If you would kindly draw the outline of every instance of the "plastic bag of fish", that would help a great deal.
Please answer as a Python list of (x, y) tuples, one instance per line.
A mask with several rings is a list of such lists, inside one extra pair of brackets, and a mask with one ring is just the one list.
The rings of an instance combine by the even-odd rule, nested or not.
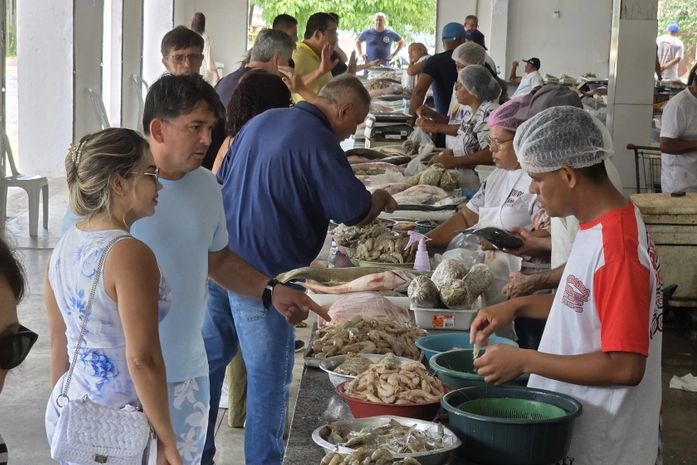
[(387, 232), (375, 237), (368, 237), (356, 247), (354, 258), (361, 260), (392, 264), (413, 263), (416, 250), (415, 246), (405, 249), (409, 241), (409, 237), (405, 234)]
[(441, 301), (447, 308), (469, 308), (478, 297), (491, 286), (494, 280), (494, 275), (487, 264), (475, 264), (470, 268), (463, 262), (452, 259), (445, 259), (438, 266), (430, 278), (426, 276), (420, 276), (414, 279), (409, 286), (408, 294), (413, 304), (419, 307), (426, 308), (440, 307)]

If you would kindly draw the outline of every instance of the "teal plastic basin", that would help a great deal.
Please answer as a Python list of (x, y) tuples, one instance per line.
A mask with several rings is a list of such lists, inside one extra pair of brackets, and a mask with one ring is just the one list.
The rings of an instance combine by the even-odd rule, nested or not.
[[(474, 386), (482, 386), (486, 384), (483, 378), (475, 372), (473, 362), (472, 349), (462, 349), (439, 353), (433, 356), (429, 362), (430, 366), (437, 374), (438, 378), (452, 390)], [(509, 383), (526, 387), (529, 376), (528, 374), (524, 374)], [(484, 349), (479, 354), (483, 355)]]
[[(471, 349), (473, 348), (469, 341), (469, 331), (460, 332), (442, 333), (424, 336), (415, 341), (416, 346), (421, 350), (429, 362), (433, 355), (455, 349)], [(493, 335), (489, 337), (489, 345), (502, 344), (510, 345), (514, 347), (518, 347), (516, 341), (506, 338)]]

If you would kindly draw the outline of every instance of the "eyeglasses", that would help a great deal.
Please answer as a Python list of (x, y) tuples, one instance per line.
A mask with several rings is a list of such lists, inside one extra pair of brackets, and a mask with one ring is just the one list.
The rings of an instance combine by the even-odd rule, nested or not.
[(496, 138), (486, 137), (485, 141), (490, 149), (490, 150), (495, 151), (497, 151), (504, 143), (509, 142), (513, 140), (513, 138), (508, 139), (504, 140), (494, 139)]
[(186, 61), (192, 63), (201, 62), (203, 59), (203, 54), (199, 53), (195, 53), (191, 54), (174, 54), (167, 57), (176, 64), (182, 64)]
[(21, 364), (27, 356), (34, 343), (36, 342), (38, 335), (27, 328), (19, 324), (14, 324), (0, 334), (0, 369), (9, 370)]
[(160, 171), (159, 168), (155, 168), (154, 171), (155, 172), (143, 172), (142, 174), (146, 176), (152, 176), (156, 185), (159, 183), (159, 175)]

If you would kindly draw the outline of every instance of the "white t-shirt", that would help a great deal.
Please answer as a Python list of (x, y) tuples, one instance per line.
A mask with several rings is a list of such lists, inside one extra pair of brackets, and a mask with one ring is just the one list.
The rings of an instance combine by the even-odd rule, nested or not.
[[(658, 47), (657, 54), (660, 65), (663, 65), (672, 60), (679, 57), (681, 60), (684, 56), (684, 46), (682, 41), (678, 38), (669, 34), (659, 36), (656, 40), (656, 43)], [(670, 67), (662, 70), (662, 79), (678, 79), (678, 62)]]
[(533, 218), (538, 214), (544, 212), (537, 200), (537, 195), (530, 192), (530, 184), (532, 180), (528, 174), (521, 170), (511, 170), (495, 169), (481, 186), (478, 191), (466, 205), (473, 212), (479, 214), (482, 208), (499, 208), (495, 224), (487, 224), (481, 226), (493, 226), (508, 230), (518, 227), (531, 230), (533, 226)]
[(543, 79), (538, 70), (536, 70), (525, 74), (521, 79), (521, 81), (511, 98), (513, 98), (529, 94), (535, 87), (543, 85), (544, 83)]
[[(418, 79), (419, 75), (409, 76), (404, 69), (402, 77), (402, 87), (408, 90), (413, 90)], [(431, 55), (425, 55), (416, 61), (417, 64), (426, 61)]]
[[(697, 140), (697, 98), (686, 88), (671, 99), (664, 108), (661, 123), (660, 137), (676, 139)], [(679, 191), (697, 191), (697, 150), (677, 155), (664, 153), (661, 154), (661, 183), (662, 191), (669, 193)]]
[(160, 339), (165, 363), (168, 382), (180, 382), (188, 379), (207, 375), (209, 371), (208, 362), (201, 330), (206, 307), (208, 267), (208, 253), (219, 251), (227, 246), (228, 238), (220, 186), (211, 172), (203, 168), (199, 168), (186, 174), (182, 179), (174, 181), (160, 178), (163, 188), (158, 194), (158, 203), (154, 216), (139, 219), (132, 227), (132, 234), (151, 248), (172, 289), (172, 305), (169, 314), (160, 324)]
[(569, 356), (600, 352), (631, 352), (647, 357), (644, 376), (638, 386), (584, 386), (567, 383), (531, 374), (528, 386), (568, 394), (583, 405), (582, 414), (575, 420), (568, 457), (563, 463), (578, 465), (654, 465), (657, 457), (661, 400), (662, 288), (657, 256), (638, 209), (630, 204), (624, 208), (611, 211), (589, 224), (582, 224), (556, 293), (539, 348), (539, 352)]

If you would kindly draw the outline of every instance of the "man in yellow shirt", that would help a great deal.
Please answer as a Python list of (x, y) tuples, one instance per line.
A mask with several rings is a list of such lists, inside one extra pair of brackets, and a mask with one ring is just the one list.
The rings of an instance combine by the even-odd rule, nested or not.
[[(295, 66), (295, 74), (301, 76), (305, 85), (316, 94), (332, 79), (331, 71), (337, 64), (339, 60), (332, 60), (331, 56), (337, 41), (337, 29), (338, 25), (335, 19), (327, 13), (315, 13), (308, 18), (303, 41), (299, 42), (297, 47), (292, 56)], [(300, 95), (293, 93), (293, 101), (297, 103), (303, 99)]]

